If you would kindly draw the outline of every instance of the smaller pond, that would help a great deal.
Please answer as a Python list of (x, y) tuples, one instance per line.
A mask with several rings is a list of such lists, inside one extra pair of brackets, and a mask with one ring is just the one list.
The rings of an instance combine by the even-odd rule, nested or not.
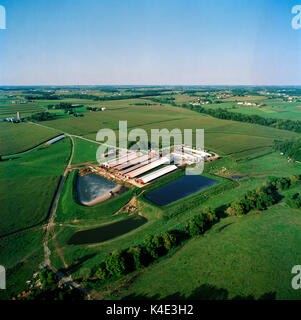
[(145, 195), (145, 198), (157, 205), (162, 206), (166, 205), (186, 197), (212, 186), (218, 183), (218, 181), (205, 177), (197, 175), (187, 175), (183, 177), (176, 180)]
[(101, 176), (94, 174), (83, 176), (77, 175), (77, 190), (78, 198), (81, 203), (85, 205), (93, 205), (100, 202), (104, 201), (111, 197), (111, 193), (119, 191), (121, 186), (112, 181), (105, 178)]
[(248, 175), (234, 175), (230, 177), (235, 180), (239, 180), (250, 176)]
[(148, 221), (146, 218), (139, 216), (133, 216), (133, 217), (107, 225), (100, 227), (92, 229), (75, 232), (68, 241), (66, 244), (71, 245), (90, 244), (103, 242), (109, 240), (127, 233), (143, 225)]

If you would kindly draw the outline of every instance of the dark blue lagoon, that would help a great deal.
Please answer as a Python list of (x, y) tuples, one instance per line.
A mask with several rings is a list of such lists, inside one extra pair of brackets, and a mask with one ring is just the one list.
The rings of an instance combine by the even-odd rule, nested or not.
[(184, 198), (218, 183), (218, 181), (205, 177), (197, 175), (187, 175), (153, 191), (146, 195), (145, 194), (145, 198), (157, 205), (162, 206), (169, 204), (178, 200)]

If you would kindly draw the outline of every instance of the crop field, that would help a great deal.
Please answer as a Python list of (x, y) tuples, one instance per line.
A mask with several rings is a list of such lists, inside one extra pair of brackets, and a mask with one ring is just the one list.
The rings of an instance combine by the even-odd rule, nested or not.
[(59, 181), (59, 176), (62, 174), (70, 153), (70, 142), (67, 140), (47, 147), (41, 147), (31, 152), (15, 158), (11, 160), (5, 160), (0, 163), (0, 198), (2, 205), (1, 216), (0, 237), (32, 226), (40, 223), (46, 218)]
[[(0, 189), (0, 200), (2, 204), (1, 215), (1, 220), (2, 221), (0, 228), (0, 237), (40, 223), (46, 218), (60, 178), (56, 176), (51, 176), (49, 177), (17, 178), (11, 179), (0, 179), (1, 184)], [(14, 201), (14, 197), (18, 199), (18, 201)]]
[[(270, 152), (274, 139), (286, 139), (297, 136), (295, 133), (257, 125), (217, 119), (188, 110), (176, 107), (168, 106), (153, 106), (149, 107), (143, 106), (123, 106), (119, 109), (116, 102), (115, 107), (104, 112), (96, 112), (86, 113), (84, 118), (73, 118), (47, 121), (43, 124), (74, 134), (81, 135), (92, 140), (96, 140), (96, 134), (99, 129), (108, 128), (118, 131), (119, 120), (128, 120), (128, 130), (135, 128), (142, 128), (146, 130), (150, 136), (151, 129), (161, 129), (166, 128), (170, 130), (177, 128), (181, 130), (189, 128), (193, 130), (203, 128), (205, 129), (205, 148), (214, 150), (222, 155), (231, 155), (238, 159), (258, 156)], [(237, 143), (233, 144), (234, 139)]]
[(12, 123), (2, 122), (0, 125), (0, 155), (6, 155), (13, 154), (25, 151), (38, 145), (58, 135), (56, 131), (49, 129), (41, 127), (28, 123), (22, 123), (16, 124)]
[(15, 117), (17, 116), (17, 112), (21, 113), (20, 114), (20, 117), (25, 117), (30, 115), (34, 113), (41, 112), (45, 111), (45, 108), (44, 108), (32, 103), (29, 103), (25, 104), (1, 104), (0, 107), (0, 118)]
[(12, 160), (7, 160), (0, 162), (0, 194), (1, 208), (0, 217), (1, 221), (0, 230), (0, 249), (1, 263), (6, 266), (7, 274), (8, 290), (0, 292), (0, 299), (7, 298), (24, 290), (24, 284), (32, 275), (37, 269), (43, 258), (43, 251), (42, 240), (44, 235), (44, 231), (41, 225), (47, 217), (60, 177), (63, 172), (70, 155), (71, 145), (69, 140), (66, 139), (50, 146), (42, 146), (30, 152), (13, 157)]

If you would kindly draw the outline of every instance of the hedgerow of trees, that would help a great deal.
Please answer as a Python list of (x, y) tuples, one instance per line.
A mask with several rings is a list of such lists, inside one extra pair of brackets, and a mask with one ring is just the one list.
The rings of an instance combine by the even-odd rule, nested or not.
[(229, 205), (226, 211), (228, 215), (242, 215), (247, 213), (253, 210), (265, 210), (270, 206), (278, 202), (281, 198), (278, 192), (279, 191), (285, 190), (289, 189), (291, 185), (295, 185), (300, 183), (301, 179), (301, 175), (280, 178), (272, 177), (260, 187), (258, 189), (245, 193), (241, 198), (234, 201)]
[[(178, 245), (180, 241), (172, 230), (154, 235), (146, 235), (141, 245), (123, 250), (115, 250), (103, 261), (102, 261), (92, 273), (92, 279), (97, 280), (105, 280), (114, 277), (118, 277), (140, 269), (146, 266), (169, 253), (174, 248)], [(218, 221), (216, 214), (214, 209), (208, 207), (208, 208), (203, 209), (202, 213), (194, 217), (186, 223), (183, 231), (186, 237), (192, 237), (203, 234), (206, 231), (211, 228), (212, 225)]]
[(262, 125), (276, 128), (286, 130), (297, 132), (301, 132), (301, 121), (286, 120), (282, 119), (264, 118), (260, 116), (256, 115), (248, 115), (236, 112), (229, 112), (228, 110), (221, 108), (206, 108), (201, 106), (197, 106), (182, 104), (182, 108), (187, 108), (197, 112), (207, 114), (220, 119), (237, 121), (250, 123)]

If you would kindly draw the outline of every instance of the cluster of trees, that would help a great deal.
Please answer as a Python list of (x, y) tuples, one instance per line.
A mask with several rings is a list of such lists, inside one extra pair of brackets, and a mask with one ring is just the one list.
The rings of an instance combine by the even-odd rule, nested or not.
[(68, 95), (56, 96), (60, 99), (72, 98), (73, 99), (86, 99), (96, 101), (120, 100), (129, 99), (133, 99), (146, 97), (155, 96), (161, 95), (161, 92), (153, 91), (154, 90), (151, 90), (147, 91), (142, 91), (138, 93), (134, 94), (121, 95), (103, 96), (94, 95), (77, 93)]
[(294, 160), (296, 160), (301, 161), (301, 139), (295, 139), (291, 140), (279, 141), (274, 141), (274, 150), (276, 151), (280, 151), (282, 152), (290, 158)]
[(71, 103), (65, 102), (61, 102), (61, 103), (53, 105), (49, 105), (47, 106), (48, 110), (51, 109), (55, 109), (59, 110), (57, 109), (66, 110), (64, 111), (73, 110), (71, 109), (82, 107), (82, 105), (74, 105)]
[(101, 111), (101, 108), (93, 107), (87, 107), (87, 110), (91, 111), (95, 111), (93, 112), (97, 111)]
[(216, 215), (215, 210), (209, 207), (206, 207), (201, 214), (195, 216), (190, 220), (186, 223), (185, 229), (186, 233), (191, 237), (193, 237), (202, 234), (206, 231), (210, 229), (212, 225), (218, 221), (218, 217)]
[(94, 279), (101, 280), (113, 277), (120, 276), (132, 272), (150, 264), (151, 262), (168, 253), (169, 250), (176, 246), (177, 242), (176, 237), (172, 233), (168, 232), (164, 232), (156, 235), (147, 235), (143, 242), (140, 246), (135, 247), (131, 247), (127, 249), (123, 250), (116, 250), (111, 253), (98, 267), (94, 274)]
[(30, 290), (29, 294), (25, 296), (20, 298), (20, 300), (28, 300), (49, 301), (53, 301), (72, 300), (70, 301), (79, 300), (83, 300), (83, 294), (77, 290), (76, 290), (71, 287), (64, 285), (58, 287), (58, 280), (55, 274), (48, 268), (44, 268), (39, 274), (39, 278), (41, 282), (41, 285)]
[(162, 96), (158, 98), (152, 98), (148, 99), (150, 100), (157, 103), (164, 104), (170, 104), (174, 106), (176, 106), (175, 99), (174, 97), (166, 97)]
[(140, 106), (152, 106), (153, 104), (145, 102), (143, 103), (135, 103), (131, 105)]
[(293, 176), (280, 178), (272, 177), (260, 187), (258, 189), (245, 193), (242, 198), (236, 200), (231, 203), (226, 210), (227, 215), (241, 215), (246, 214), (252, 210), (265, 210), (270, 206), (278, 202), (281, 198), (278, 192), (279, 191), (285, 190), (289, 189), (291, 185), (295, 185), (300, 183), (301, 179), (301, 175)]
[(248, 115), (236, 112), (230, 112), (226, 109), (220, 108), (206, 108), (201, 106), (197, 106), (182, 104), (182, 107), (191, 109), (200, 113), (204, 113), (220, 119), (237, 121), (250, 123), (262, 125), (290, 131), (301, 132), (301, 121), (297, 121), (280, 119), (265, 118), (257, 115)]
[(51, 93), (42, 93), (44, 94), (36, 95), (30, 95), (26, 96), (26, 98), (28, 101), (39, 100), (58, 100), (60, 99), (59, 96), (50, 94)]
[(269, 206), (274, 204), (279, 200), (279, 196), (271, 186), (261, 187), (259, 189), (247, 192), (242, 198), (235, 201), (230, 204), (226, 211), (230, 215), (242, 215), (247, 213), (253, 210), (265, 210)]
[(45, 121), (54, 119), (56, 116), (57, 115), (47, 112), (39, 112), (41, 113), (37, 113), (30, 116), (26, 118), (26, 120), (31, 121)]
[(301, 197), (300, 193), (296, 193), (294, 194), (289, 194), (286, 199), (286, 201), (287, 205), (291, 207), (292, 208), (297, 209), (301, 209)]
[[(206, 207), (202, 213), (194, 217), (186, 223), (184, 230), (176, 231), (163, 232), (156, 235), (147, 235), (141, 245), (123, 250), (115, 250), (102, 262), (96, 268), (93, 272), (93, 280), (103, 280), (124, 275), (147, 266), (154, 261), (165, 255), (180, 243), (180, 237), (188, 238), (203, 234), (206, 230), (210, 229), (212, 225), (218, 221), (215, 211), (212, 208)], [(176, 234), (181, 234), (181, 236), (177, 238)], [(88, 276), (86, 275), (81, 278), (88, 278)]]

